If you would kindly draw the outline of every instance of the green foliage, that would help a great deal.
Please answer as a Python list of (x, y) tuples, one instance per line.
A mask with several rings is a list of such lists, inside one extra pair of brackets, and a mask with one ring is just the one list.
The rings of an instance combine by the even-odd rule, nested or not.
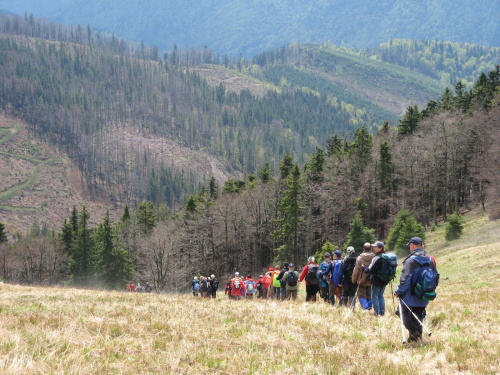
[(415, 133), (421, 117), (417, 105), (413, 106), (409, 106), (404, 116), (400, 121), (400, 126), (399, 124), (398, 131), (400, 136), (405, 136), (410, 135)]
[(379, 161), (377, 165), (377, 178), (382, 188), (389, 194), (393, 187), (393, 176), (394, 168), (392, 159), (391, 148), (387, 141), (383, 141), (380, 145), (379, 152)]
[(95, 268), (96, 259), (95, 256), (95, 245), (91, 229), (87, 226), (90, 216), (85, 205), (82, 210), (79, 216), (78, 227), (71, 246), (71, 257), (69, 263), (69, 268), (74, 282), (79, 285), (88, 285), (93, 279)]
[(142, 232), (146, 234), (151, 232), (156, 225), (157, 220), (153, 203), (148, 201), (144, 201), (140, 203), (138, 208), (136, 212), (137, 220), (139, 226)]
[(272, 179), (272, 173), (271, 168), (269, 162), (266, 162), (259, 171), (258, 174), (258, 176), (261, 182), (265, 184), (271, 181)]
[(131, 278), (133, 274), (133, 266), (131, 258), (129, 254), (117, 240), (115, 230), (112, 228), (109, 217), (109, 212), (108, 210), (103, 221), (97, 229), (94, 237), (94, 241), (96, 248), (96, 255), (98, 259), (97, 266), (97, 276), (102, 279), (105, 288), (121, 289)]
[(464, 221), (465, 223), (464, 217), (457, 213), (455, 213), (447, 216), (448, 221), (445, 228), (445, 239), (448, 241), (458, 239), (462, 236), (464, 227)]
[[(318, 252), (314, 254), (315, 259), (319, 261), (318, 262), (323, 259), (323, 255), (327, 252), (329, 252), (331, 255), (335, 250), (336, 249), (335, 247), (331, 242), (327, 240), (321, 247), (321, 248)], [(333, 255), (332, 255), (332, 259), (333, 259)]]
[(5, 226), (4, 224), (0, 222), (0, 245), (1, 243), (5, 243), (7, 242), (7, 238), (5, 230)]
[(350, 225), (351, 229), (347, 236), (345, 247), (353, 246), (358, 253), (362, 248), (364, 243), (368, 242), (372, 243), (376, 241), (375, 230), (365, 227), (360, 213), (357, 213), (354, 217)]
[(412, 212), (403, 208), (398, 213), (389, 233), (387, 240), (387, 248), (391, 251), (395, 250), (398, 255), (403, 255), (407, 253), (409, 249), (405, 246), (411, 238), (416, 236), (425, 240), (425, 230), (424, 226), (418, 223), (414, 217)]

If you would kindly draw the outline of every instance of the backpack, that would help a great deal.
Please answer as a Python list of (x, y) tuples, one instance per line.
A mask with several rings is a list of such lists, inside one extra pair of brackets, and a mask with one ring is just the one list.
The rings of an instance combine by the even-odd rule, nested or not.
[(332, 278), (333, 282), (337, 285), (340, 283), (339, 276), (339, 270), (341, 266), (342, 262), (341, 260), (335, 260), (335, 261), (332, 272)]
[(196, 292), (197, 291), (200, 289), (200, 285), (198, 281), (196, 281), (193, 286), (193, 288)]
[(213, 290), (215, 291), (217, 290), (219, 285), (219, 281), (217, 280), (216, 279), (213, 283)]
[(237, 277), (234, 281), (234, 288), (236, 289), (240, 289), (240, 279), (238, 278)]
[(308, 272), (305, 278), (305, 281), (310, 285), (318, 285), (319, 283), (319, 279), (317, 273), (319, 266), (317, 265), (309, 265), (308, 268)]
[(254, 286), (255, 282), (254, 281), (250, 281), (247, 286), (247, 291), (249, 292), (253, 292), (254, 290)]
[(256, 286), (256, 288), (259, 292), (263, 292), (264, 288), (262, 281), (259, 281)]
[(293, 271), (289, 271), (288, 275), (287, 280), (289, 286), (296, 286), (297, 284), (297, 276), (295, 272)]
[(281, 284), (280, 280), (277, 280), (278, 275), (279, 277), (279, 272), (276, 272), (276, 270), (273, 274), (273, 284), (272, 282), (273, 287), (278, 288), (282, 287), (281, 286)]
[(356, 261), (357, 257), (356, 256), (352, 256), (350, 255), (344, 259), (344, 280), (348, 280), (349, 283), (351, 283), (353, 271), (354, 271)]
[(397, 263), (397, 256), (393, 253), (389, 253), (387, 254), (383, 253), (380, 257), (382, 262), (382, 266), (380, 268), (377, 272), (376, 276), (383, 282), (388, 283), (394, 279), (396, 273)]
[(427, 301), (431, 301), (435, 299), (436, 295), (435, 289), (438, 285), (439, 279), (439, 273), (435, 269), (431, 267), (431, 260), (428, 262), (421, 266), (417, 271), (416, 281), (413, 285), (413, 294), (417, 297), (423, 300)]

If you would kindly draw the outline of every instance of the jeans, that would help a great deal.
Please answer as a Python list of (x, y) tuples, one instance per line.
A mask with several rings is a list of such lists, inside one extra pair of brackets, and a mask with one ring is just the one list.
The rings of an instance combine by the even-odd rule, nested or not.
[(372, 285), (371, 293), (373, 304), (374, 311), (375, 315), (384, 315), (385, 313), (385, 302), (384, 297), (385, 285), (383, 286), (378, 286)]

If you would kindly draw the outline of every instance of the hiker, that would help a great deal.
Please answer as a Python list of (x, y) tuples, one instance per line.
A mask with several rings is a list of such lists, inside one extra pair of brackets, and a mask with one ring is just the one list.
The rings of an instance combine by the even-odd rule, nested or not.
[(259, 275), (259, 277), (256, 282), (257, 298), (263, 298), (264, 294), (264, 277), (263, 275)]
[(255, 292), (256, 287), (254, 286), (256, 285), (255, 281), (251, 276), (251, 274), (248, 274), (245, 279), (245, 283), (246, 297), (248, 299), (252, 299)]
[(201, 297), (204, 298), (207, 296), (208, 286), (207, 280), (204, 276), (200, 276), (200, 287), (199, 289)]
[(245, 289), (245, 285), (244, 281), (240, 277), (239, 272), (235, 272), (235, 276), (231, 281), (231, 295), (233, 299), (241, 299), (242, 296), (244, 296)]
[(342, 253), (340, 250), (336, 250), (333, 254), (333, 259), (326, 269), (326, 270), (321, 273), (321, 277), (327, 277), (329, 289), (328, 290), (328, 302), (334, 305), (335, 303), (335, 295), (339, 301), (339, 306), (341, 303), (340, 296), (340, 292), (341, 288), (339, 285), (339, 270), (341, 266), (342, 261), (341, 257)]
[(283, 269), (281, 270), (279, 276), (278, 274), (277, 280), (279, 280), (281, 285), (280, 290), (281, 299), (283, 300), (287, 297), (286, 290), (286, 284), (283, 279), (284, 274), (289, 271), (289, 263), (285, 261)]
[(216, 276), (212, 274), (211, 276), (210, 283), (211, 296), (212, 298), (216, 298), (216, 294), (219, 284), (219, 280), (214, 277)]
[(326, 302), (330, 302), (329, 297), (329, 288), (330, 282), (328, 277), (328, 273), (325, 273), (326, 269), (331, 265), (331, 254), (327, 251), (323, 256), (323, 260), (320, 264), (319, 266), (320, 278), (320, 282), (319, 286), (320, 290), (320, 297)]
[(315, 263), (315, 259), (312, 255), (308, 259), (308, 263), (303, 269), (299, 279), (299, 283), (305, 280), (306, 286), (306, 301), (310, 301), (315, 302), (316, 300), (316, 295), (319, 289), (319, 280), (317, 272), (320, 266)]
[(403, 269), (401, 275), (399, 284), (395, 294), (404, 303), (400, 304), (403, 324), (409, 332), (409, 337), (408, 342), (417, 341), (421, 339), (422, 335), (422, 327), (421, 323), (424, 317), (424, 313), (429, 301), (434, 299), (436, 295), (435, 290), (438, 284), (439, 278), (436, 267), (430, 257), (424, 250), (423, 240), (419, 237), (412, 237), (406, 246), (410, 247), (410, 254), (403, 262)]
[(207, 291), (205, 295), (205, 298), (211, 298), (212, 293), (211, 282), (211, 277), (207, 277), (206, 279), (207, 287)]
[(286, 292), (286, 298), (288, 301), (291, 297), (294, 301), (297, 299), (298, 291), (298, 285), (299, 273), (295, 269), (295, 265), (291, 262), (288, 266), (288, 271), (284, 272), (283, 279), (285, 284)]
[(342, 261), (341, 265), (339, 269), (339, 285), (341, 289), (340, 305), (350, 306), (354, 308), (355, 304), (355, 296), (357, 288), (356, 284), (352, 282), (352, 275), (355, 265), (357, 257), (354, 247), (350, 246), (347, 249), (347, 255)]
[(135, 292), (135, 286), (131, 281), (127, 287), (126, 286), (126, 291), (129, 292)]
[(227, 295), (230, 300), (231, 298), (231, 279), (228, 279), (228, 282), (226, 283), (225, 290), (225, 295)]
[(136, 288), (136, 292), (140, 292), (139, 293), (143, 292), (143, 289), (140, 283), (138, 283)]
[[(371, 295), (373, 303), (374, 314), (377, 316), (381, 316), (385, 314), (385, 305), (384, 292), (387, 284), (394, 278), (397, 265), (397, 257), (393, 254), (389, 254), (393, 257), (390, 258), (385, 254), (384, 243), (378, 240), (376, 243), (371, 245), (373, 250), (372, 250), (375, 255), (369, 267), (364, 267), (363, 272), (370, 275), (371, 289)], [(392, 259), (392, 264), (390, 259)]]
[(363, 245), (363, 252), (359, 256), (356, 261), (356, 262), (352, 277), (352, 282), (357, 285), (357, 293), (359, 301), (363, 310), (369, 310), (372, 308), (371, 289), (371, 284), (368, 275), (363, 274), (363, 269), (371, 264), (371, 262), (374, 257), (374, 255), (371, 250), (371, 243), (368, 242)]
[(278, 300), (280, 299), (281, 291), (281, 283), (279, 279), (278, 281), (278, 277), (280, 273), (280, 267), (281, 266), (277, 265), (272, 273), (272, 277), (271, 280), (272, 284), (273, 292), (276, 297), (277, 301)]
[(272, 296), (272, 292), (271, 281), (272, 273), (274, 270), (274, 268), (270, 267), (269, 267), (268, 271), (265, 275), (263, 279), (264, 290), (264, 294), (263, 295), (265, 299), (273, 297)]
[(148, 283), (150, 282), (147, 282), (145, 288), (145, 292), (147, 293), (151, 293), (152, 291), (152, 286)]

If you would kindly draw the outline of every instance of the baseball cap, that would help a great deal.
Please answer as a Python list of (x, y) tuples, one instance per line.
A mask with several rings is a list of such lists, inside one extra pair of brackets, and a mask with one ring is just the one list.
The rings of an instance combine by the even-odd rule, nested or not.
[(336, 257), (341, 257), (342, 256), (342, 252), (340, 250), (336, 250), (334, 253), (334, 255), (338, 256)]
[(412, 243), (416, 245), (421, 245), (423, 241), (420, 237), (412, 237), (408, 243), (405, 245), (408, 246)]
[(295, 267), (294, 263), (290, 263), (289, 266), (289, 268), (294, 268)]
[(327, 252), (322, 256), (325, 257), (331, 257), (331, 254), (328, 252)]
[(383, 242), (379, 241), (377, 241), (373, 244), (370, 245), (373, 247), (377, 247), (384, 248), (384, 246), (385, 246)]

